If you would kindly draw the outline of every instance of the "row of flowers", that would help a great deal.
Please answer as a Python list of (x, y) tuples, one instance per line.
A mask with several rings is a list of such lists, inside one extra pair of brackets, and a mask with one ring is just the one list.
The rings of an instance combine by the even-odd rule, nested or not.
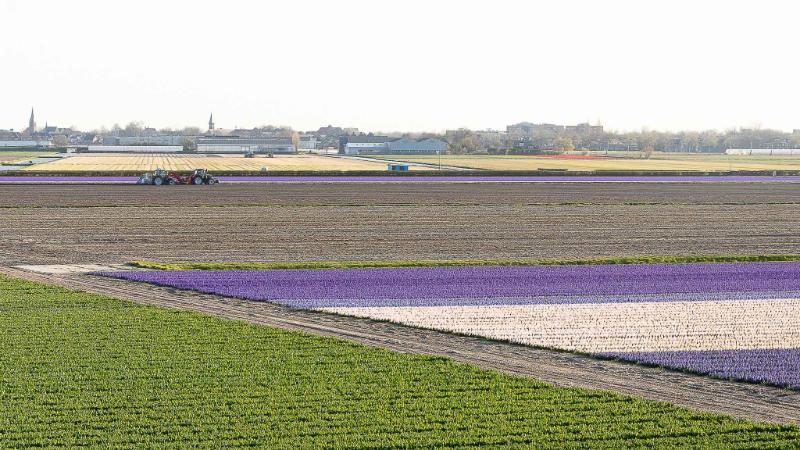
[(535, 345), (582, 351), (639, 362), (695, 371), (717, 376), (800, 388), (800, 263), (769, 262), (765, 263), (478, 267), (296, 270), (207, 270), (108, 272), (103, 275), (258, 301), (270, 301), (301, 308), (316, 309)]

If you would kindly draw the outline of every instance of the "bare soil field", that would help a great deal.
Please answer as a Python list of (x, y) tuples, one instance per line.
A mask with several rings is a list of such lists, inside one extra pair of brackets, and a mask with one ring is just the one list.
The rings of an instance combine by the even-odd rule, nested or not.
[(211, 187), (180, 186), (162, 187), (127, 185), (0, 184), (0, 208), (19, 207), (219, 206), (316, 206), (437, 205), (520, 205), (597, 204), (613, 205), (634, 204), (785, 204), (800, 203), (800, 183), (588, 183), (441, 183), (412, 182), (408, 183), (268, 183), (222, 184)]
[(394, 351), (441, 356), (514, 375), (532, 377), (558, 386), (610, 390), (649, 399), (667, 402), (700, 410), (721, 413), (752, 420), (781, 423), (800, 423), (800, 393), (772, 387), (719, 380), (656, 368), (596, 359), (576, 354), (517, 345), (370, 320), (294, 309), (279, 305), (190, 292), (146, 284), (95, 276), (70, 274), (48, 275), (0, 267), (0, 273), (111, 296), (154, 306), (198, 311), (234, 320), (340, 338), (366, 345), (386, 348)]
[(115, 263), (145, 259), (161, 261), (256, 261), (496, 258), (572, 258), (637, 255), (800, 253), (800, 210), (795, 203), (800, 187), (791, 184), (663, 185), (609, 185), (452, 184), (374, 185), (340, 183), (335, 185), (232, 185), (199, 190), (118, 186), (0, 186), (0, 264)]

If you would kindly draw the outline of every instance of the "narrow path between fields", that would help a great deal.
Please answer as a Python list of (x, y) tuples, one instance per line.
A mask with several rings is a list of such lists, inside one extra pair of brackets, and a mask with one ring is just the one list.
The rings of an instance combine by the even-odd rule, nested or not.
[(294, 309), (268, 303), (247, 301), (77, 273), (41, 273), (16, 268), (0, 267), (0, 274), (82, 290), (155, 306), (195, 311), (235, 320), (344, 339), (361, 344), (380, 347), (399, 352), (445, 356), (454, 360), (514, 375), (532, 377), (558, 386), (608, 390), (706, 411), (727, 414), (749, 420), (800, 424), (800, 392), (759, 385), (725, 381), (660, 369), (595, 359), (570, 353), (528, 347), (362, 319)]

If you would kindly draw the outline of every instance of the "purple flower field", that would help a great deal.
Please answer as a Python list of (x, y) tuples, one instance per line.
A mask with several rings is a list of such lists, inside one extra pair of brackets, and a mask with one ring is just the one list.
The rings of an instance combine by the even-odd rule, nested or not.
[[(253, 300), (269, 300), (300, 307), (383, 306), (412, 305), (417, 306), (496, 304), (597, 303), (604, 302), (706, 300), (705, 294), (731, 293), (737, 299), (790, 297), (800, 291), (800, 263), (769, 262), (764, 263), (592, 265), (538, 266), (479, 266), (467, 267), (305, 270), (208, 270), (109, 272), (104, 275)], [(658, 298), (651, 294), (667, 295)]]
[(53, 183), (90, 184), (94, 183), (125, 184), (135, 184), (139, 177), (123, 176), (37, 176), (21, 175), (19, 176), (0, 176), (0, 183)]
[(285, 270), (202, 270), (105, 272), (101, 275), (252, 300), (273, 302), (299, 308), (321, 310), (514, 341), (526, 344), (559, 347), (740, 380), (762, 382), (800, 389), (800, 277), (800, 263), (784, 262), (752, 263), (591, 265), (553, 266), (483, 266), (461, 267)]
[[(415, 182), (529, 182), (537, 183), (556, 182), (562, 183), (621, 182), (649, 183), (647, 182), (674, 183), (689, 182), (693, 183), (704, 182), (800, 182), (800, 176), (753, 176), (749, 175), (715, 176), (473, 176), (468, 176), (266, 176), (219, 176), (220, 181), (224, 183), (304, 183), (363, 182), (390, 182), (394, 183)], [(138, 177), (122, 176), (40, 176), (24, 175), (16, 176), (6, 175), (0, 177), (0, 183), (129, 183), (134, 184)]]
[(800, 389), (800, 348), (787, 349), (724, 350), (698, 351), (656, 352), (635, 352), (605, 353), (601, 355), (637, 362), (667, 367), (689, 370), (722, 378), (758, 382), (767, 381), (773, 384)]

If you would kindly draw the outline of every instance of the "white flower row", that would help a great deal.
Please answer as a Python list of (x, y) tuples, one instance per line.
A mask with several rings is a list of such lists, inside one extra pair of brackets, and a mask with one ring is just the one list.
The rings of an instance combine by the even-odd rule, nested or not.
[(406, 307), (359, 307), (325, 308), (328, 312), (385, 320), (422, 327), (505, 340), (526, 344), (590, 352), (621, 352), (687, 350), (716, 350), (800, 347), (800, 299), (670, 302), (643, 302), (588, 304)]

